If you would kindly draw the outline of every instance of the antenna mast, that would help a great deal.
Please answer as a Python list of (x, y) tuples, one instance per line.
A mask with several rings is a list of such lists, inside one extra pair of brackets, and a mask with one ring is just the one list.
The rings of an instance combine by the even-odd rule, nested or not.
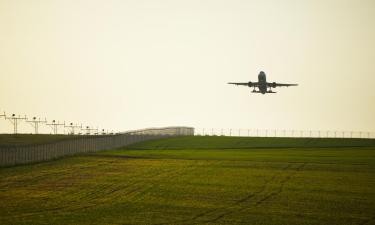
[(4, 115), (6, 119), (7, 119), (12, 123), (14, 130), (14, 134), (17, 134), (18, 132), (18, 126), (19, 122), (23, 120), (27, 120), (26, 116), (24, 117), (22, 117), (18, 116), (18, 117), (14, 114), (13, 113), (11, 117), (7, 117)]
[(35, 132), (35, 134), (38, 134), (39, 124), (43, 123), (47, 123), (46, 119), (44, 120), (40, 120), (40, 119), (39, 117), (38, 121), (36, 117), (33, 117), (33, 120), (29, 120), (25, 122), (28, 122), (33, 128), (34, 126)]

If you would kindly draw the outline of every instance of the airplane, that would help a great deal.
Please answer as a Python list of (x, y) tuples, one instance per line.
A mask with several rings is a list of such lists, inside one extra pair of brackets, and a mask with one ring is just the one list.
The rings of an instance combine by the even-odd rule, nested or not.
[[(272, 88), (281, 87), (298, 86), (298, 84), (283, 84), (274, 82), (270, 83), (266, 81), (266, 76), (265, 72), (261, 71), (260, 72), (258, 76), (258, 82), (254, 82), (238, 83), (234, 83), (230, 82), (227, 84), (242, 85), (250, 87), (253, 87), (253, 89), (252, 93), (260, 93), (264, 94), (269, 93), (278, 93), (273, 91), (272, 92)], [(258, 91), (254, 88), (258, 87), (259, 90)], [(269, 88), (269, 90), (266, 89)]]

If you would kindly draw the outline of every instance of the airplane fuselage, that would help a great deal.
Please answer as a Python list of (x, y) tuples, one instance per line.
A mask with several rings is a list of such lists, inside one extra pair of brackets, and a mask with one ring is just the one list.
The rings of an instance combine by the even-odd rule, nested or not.
[(266, 75), (263, 71), (261, 72), (260, 72), (258, 76), (258, 80), (259, 86), (258, 85), (259, 91), (263, 94), (265, 94), (267, 91), (267, 86)]

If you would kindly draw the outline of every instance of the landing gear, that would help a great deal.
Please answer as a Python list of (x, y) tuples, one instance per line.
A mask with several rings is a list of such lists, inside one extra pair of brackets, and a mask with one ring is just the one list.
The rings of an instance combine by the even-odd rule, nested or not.
[(268, 93), (275, 93), (277, 92), (273, 92), (271, 86), (267, 92)]

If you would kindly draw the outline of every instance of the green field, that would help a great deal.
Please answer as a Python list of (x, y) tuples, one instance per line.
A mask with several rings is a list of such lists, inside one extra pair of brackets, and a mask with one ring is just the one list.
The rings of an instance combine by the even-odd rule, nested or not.
[(84, 137), (83, 135), (59, 135), (37, 134), (0, 134), (0, 147), (3, 146), (18, 146), (25, 145), (42, 144), (51, 143), (59, 141), (71, 139), (73, 138)]
[(106, 151), (95, 154), (70, 157), (43, 163), (5, 168), (0, 168), (0, 224), (247, 224), (375, 224), (375, 146), (373, 140), (347, 139), (302, 139), (207, 137), (183, 137), (144, 142), (118, 150)]

